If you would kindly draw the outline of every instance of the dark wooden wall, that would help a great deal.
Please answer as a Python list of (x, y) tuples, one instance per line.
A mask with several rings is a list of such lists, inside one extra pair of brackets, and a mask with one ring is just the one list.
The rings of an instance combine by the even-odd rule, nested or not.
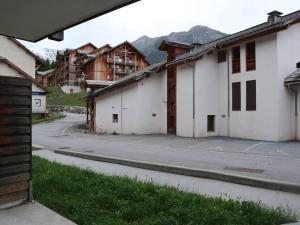
[(30, 196), (31, 170), (31, 147), (32, 143), (31, 132), (31, 89), (32, 85), (30, 81), (26, 79), (0, 76), (0, 207), (7, 204), (25, 201), (29, 200)]

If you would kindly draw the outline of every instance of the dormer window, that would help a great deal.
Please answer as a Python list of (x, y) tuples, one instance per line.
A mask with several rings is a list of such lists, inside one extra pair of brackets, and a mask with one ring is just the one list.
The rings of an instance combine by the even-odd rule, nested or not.
[(256, 68), (256, 55), (255, 46), (255, 42), (250, 42), (252, 43), (247, 43), (246, 46), (246, 70), (248, 71), (255, 70)]

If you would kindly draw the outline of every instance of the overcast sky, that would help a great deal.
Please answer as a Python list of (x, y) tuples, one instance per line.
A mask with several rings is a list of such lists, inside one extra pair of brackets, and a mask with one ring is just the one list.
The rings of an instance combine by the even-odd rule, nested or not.
[(211, 0), (207, 1), (203, 0), (141, 0), (141, 1), (115, 11), (82, 24), (65, 31), (65, 37), (64, 41), (60, 42), (51, 41), (46, 39), (36, 43), (29, 43), (23, 42), (28, 47), (34, 50), (38, 51), (44, 48), (62, 49), (65, 48), (75, 48), (90, 41), (98, 47), (107, 43), (115, 45), (126, 40), (133, 41), (143, 35), (153, 37), (170, 34), (170, 32), (185, 31), (196, 25), (203, 25), (227, 33), (233, 33), (266, 21), (268, 12), (275, 10), (281, 11), (286, 14), (300, 9), (300, 0)]

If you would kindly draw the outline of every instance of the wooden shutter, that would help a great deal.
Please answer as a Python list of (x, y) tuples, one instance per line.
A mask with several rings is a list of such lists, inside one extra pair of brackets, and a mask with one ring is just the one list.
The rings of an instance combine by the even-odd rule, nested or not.
[(232, 110), (235, 111), (240, 111), (241, 109), (241, 83), (239, 82), (236, 82), (232, 83)]
[(232, 73), (240, 73), (241, 69), (240, 62), (240, 48), (239, 46), (237, 47), (232, 48)]
[(246, 46), (246, 70), (248, 71), (255, 70), (256, 68), (256, 57), (255, 46), (255, 42), (250, 42), (252, 43), (247, 43)]
[(31, 87), (32, 85), (30, 81), (26, 79), (0, 76), (0, 208), (24, 201), (28, 200), (30, 195), (31, 165)]
[(249, 111), (255, 111), (256, 109), (256, 80), (246, 81), (246, 110)]

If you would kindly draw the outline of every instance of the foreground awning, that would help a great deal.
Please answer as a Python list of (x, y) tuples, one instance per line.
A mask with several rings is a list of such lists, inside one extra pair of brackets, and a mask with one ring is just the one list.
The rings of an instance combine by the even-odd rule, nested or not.
[(139, 1), (140, 0), (22, 0), (24, 1), (16, 0), (1, 0), (0, 15), (0, 34), (35, 42), (69, 28), (91, 19), (107, 13), (132, 3)]

